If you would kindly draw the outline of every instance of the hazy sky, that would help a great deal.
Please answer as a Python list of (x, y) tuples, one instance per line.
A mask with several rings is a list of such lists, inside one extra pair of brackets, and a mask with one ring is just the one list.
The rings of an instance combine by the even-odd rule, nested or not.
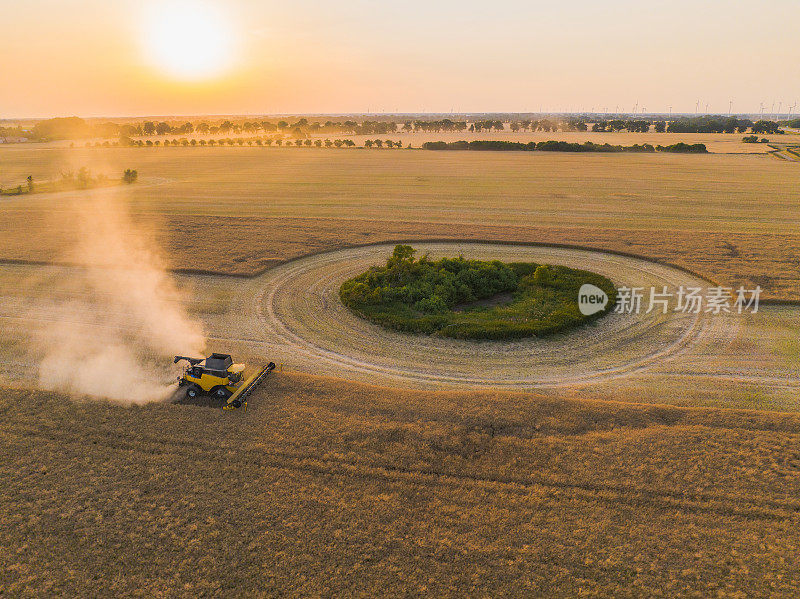
[(570, 1), (370, 0), (0, 0), (0, 77), (0, 118), (66, 115), (132, 115), (398, 111), (410, 112), (493, 111), (632, 110), (635, 104), (650, 111), (694, 112), (698, 99), (701, 111), (727, 113), (730, 99), (735, 112), (757, 112), (762, 102), (768, 111), (800, 102), (800, 2), (796, 0), (574, 0)]

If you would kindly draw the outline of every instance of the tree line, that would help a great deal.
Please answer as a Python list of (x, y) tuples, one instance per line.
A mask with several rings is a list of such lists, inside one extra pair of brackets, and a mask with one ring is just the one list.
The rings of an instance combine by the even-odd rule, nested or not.
[(383, 135), (398, 132), (399, 125), (395, 122), (373, 121), (367, 120), (360, 122), (349, 120), (342, 122), (329, 121), (321, 122), (310, 122), (305, 117), (293, 122), (285, 120), (272, 121), (253, 121), (233, 122), (227, 119), (218, 124), (211, 124), (205, 121), (195, 124), (188, 122), (178, 125), (162, 122), (146, 121), (140, 124), (130, 124), (121, 126), (121, 133), (130, 136), (143, 136), (197, 133), (203, 135), (254, 133), (283, 133), (302, 138), (312, 135), (328, 133), (340, 133), (352, 135)]
[[(86, 142), (85, 147), (114, 147), (118, 146), (137, 147), (202, 147), (245, 146), (286, 147), (349, 148), (358, 147), (352, 139), (285, 139), (280, 137), (256, 138), (245, 138), (203, 139), (189, 138), (157, 140), (145, 140), (122, 137), (119, 142)], [(402, 140), (379, 139), (366, 139), (363, 144), (363, 148), (404, 148)]]
[(425, 150), (439, 150), (508, 151), (545, 151), (568, 152), (595, 152), (616, 153), (620, 152), (643, 153), (658, 152), (681, 153), (708, 153), (705, 144), (686, 144), (682, 142), (666, 146), (646, 144), (636, 144), (628, 146), (606, 144), (597, 144), (592, 142), (578, 143), (553, 140), (538, 142), (514, 142), (495, 140), (468, 141), (447, 142), (441, 141), (423, 143), (421, 147)]
[[(650, 131), (651, 125), (650, 121), (642, 119), (632, 119), (628, 120), (618, 119), (607, 121), (600, 121), (592, 125), (592, 132), (617, 132), (625, 130), (631, 132), (635, 132), (646, 133)], [(666, 125), (663, 121), (655, 122), (656, 132), (664, 132), (665, 126)]]
[[(203, 121), (195, 126), (189, 122), (173, 126), (165, 122), (156, 123), (148, 121), (139, 125), (126, 125), (122, 127), (123, 134), (141, 136), (176, 134), (189, 134), (195, 131), (200, 134), (255, 133), (261, 131), (268, 133), (286, 133), (299, 137), (324, 133), (340, 133), (352, 135), (385, 135), (401, 131), (405, 133), (429, 132), (499, 132), (507, 129), (513, 132), (581, 132), (590, 130), (585, 120), (571, 118), (560, 120), (545, 119), (511, 121), (507, 123), (496, 119), (479, 120), (471, 122), (447, 119), (406, 121), (401, 124), (393, 121), (378, 121), (310, 122), (304, 117), (294, 123), (282, 119), (276, 123), (268, 121), (235, 123), (227, 120), (215, 126)], [(622, 132), (648, 133), (652, 130), (658, 133), (745, 133), (748, 129), (757, 134), (780, 134), (780, 124), (774, 121), (760, 120), (755, 123), (748, 118), (700, 116), (667, 121), (638, 118), (603, 120), (592, 123), (591, 130), (595, 132)]]
[(752, 134), (779, 134), (783, 133), (778, 122), (767, 120), (761, 120), (754, 122), (749, 119), (742, 119), (735, 117), (712, 117), (703, 116), (687, 119), (678, 119), (669, 123), (666, 131), (681, 133), (746, 133), (749, 129)]
[(0, 128), (0, 136), (10, 136), (42, 141), (74, 139), (126, 137), (130, 138), (175, 135), (221, 136), (232, 135), (279, 134), (298, 139), (328, 134), (351, 135), (391, 135), (398, 132), (409, 133), (469, 132), (473, 133), (510, 131), (551, 132), (588, 131), (590, 123), (592, 132), (617, 132), (622, 131), (648, 133), (653, 128), (656, 132), (693, 133), (734, 133), (779, 134), (781, 125), (800, 127), (800, 120), (778, 122), (766, 120), (753, 121), (736, 117), (698, 116), (676, 118), (671, 120), (639, 118), (602, 120), (591, 123), (582, 118), (504, 120), (499, 119), (453, 120), (448, 118), (410, 120), (399, 122), (383, 119), (311, 121), (307, 118), (266, 120), (232, 120), (166, 121), (148, 120), (118, 124), (113, 122), (89, 123), (78, 117), (61, 117), (39, 121), (29, 131), (17, 126)]

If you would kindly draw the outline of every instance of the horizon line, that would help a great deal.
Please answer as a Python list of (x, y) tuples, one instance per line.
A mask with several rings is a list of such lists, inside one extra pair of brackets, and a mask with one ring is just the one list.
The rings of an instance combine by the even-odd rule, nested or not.
[(144, 119), (189, 118), (193, 119), (204, 118), (258, 118), (311, 117), (347, 117), (351, 116), (380, 117), (394, 116), (398, 117), (421, 116), (453, 117), (522, 115), (561, 116), (581, 116), (672, 117), (702, 117), (706, 116), (725, 117), (771, 117), (778, 119), (795, 117), (800, 118), (800, 114), (786, 113), (736, 112), (729, 113), (707, 112), (652, 112), (610, 111), (491, 111), (445, 112), (434, 111), (427, 112), (394, 111), (390, 112), (310, 112), (250, 113), (162, 114), (119, 114), (115, 115), (101, 114), (94, 115), (62, 114), (47, 116), (19, 116), (1, 117), (0, 122), (29, 121), (39, 121), (57, 118), (106, 119)]

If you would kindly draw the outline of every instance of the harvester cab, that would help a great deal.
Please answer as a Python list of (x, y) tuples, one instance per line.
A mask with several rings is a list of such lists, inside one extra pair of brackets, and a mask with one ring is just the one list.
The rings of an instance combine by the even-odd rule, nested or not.
[(235, 364), (229, 354), (213, 353), (205, 359), (180, 356), (175, 356), (174, 363), (184, 360), (188, 362), (183, 374), (178, 377), (179, 387), (186, 387), (186, 393), (189, 398), (195, 398), (201, 395), (206, 394), (225, 402), (224, 409), (236, 409), (246, 404), (247, 397), (264, 379), (275, 368), (275, 364), (271, 362), (266, 366), (261, 368), (247, 380), (243, 381), (244, 364)]

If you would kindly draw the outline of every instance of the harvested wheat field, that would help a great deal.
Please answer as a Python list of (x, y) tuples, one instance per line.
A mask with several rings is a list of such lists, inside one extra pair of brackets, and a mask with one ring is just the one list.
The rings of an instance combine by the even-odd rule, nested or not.
[[(64, 161), (111, 173), (135, 165), (143, 175), (137, 184), (107, 189), (11, 197), (0, 202), (0, 375), (2, 382), (0, 589), (11, 596), (398, 596), (791, 596), (797, 593), (798, 468), (797, 361), (800, 309), (792, 305), (762, 305), (756, 313), (614, 313), (565, 334), (505, 342), (477, 342), (398, 333), (367, 322), (341, 305), (340, 284), (386, 259), (401, 238), (429, 256), (544, 263), (587, 269), (626, 287), (762, 285), (765, 299), (798, 300), (797, 166), (768, 156), (587, 156), (244, 148), (70, 149), (43, 146), (0, 149), (9, 173), (45, 178)], [(188, 404), (175, 390), (174, 354), (205, 355), (226, 351), (254, 366), (272, 360), (280, 364), (241, 411), (224, 411), (208, 400)]]
[[(31, 173), (36, 180), (56, 177), (60, 171), (87, 166), (97, 173), (118, 174), (133, 164), (141, 174), (139, 184), (117, 189), (138, 221), (148, 225), (173, 267), (246, 274), (303, 254), (376, 241), (451, 238), (556, 243), (622, 251), (686, 267), (726, 285), (762, 285), (765, 298), (800, 299), (800, 258), (798, 165), (763, 155), (573, 155), (556, 153), (329, 150), (298, 148), (112, 148), (72, 149), (33, 145), (23, 148), (0, 148), (3, 185), (13, 184)], [(84, 197), (102, 197), (104, 190), (36, 195), (3, 200), (0, 204), (0, 259), (69, 262), (69, 248), (80, 228), (74, 220)]]
[[(634, 144), (669, 145), (681, 142), (689, 144), (701, 143), (707, 146), (709, 152), (724, 154), (758, 154), (770, 151), (766, 144), (743, 143), (742, 135), (732, 134), (702, 133), (659, 133), (652, 131), (645, 133), (633, 133), (625, 131), (609, 132), (575, 131), (520, 131), (514, 132), (508, 128), (502, 131), (460, 132), (399, 132), (393, 135), (377, 136), (403, 142), (405, 146), (419, 147), (427, 141), (444, 141), (448, 142), (478, 139), (527, 143), (532, 141), (539, 142), (552, 140), (573, 143), (591, 143), (629, 146)], [(357, 135), (351, 138), (361, 146), (366, 139), (375, 139), (376, 136)], [(795, 137), (777, 136), (771, 139), (778, 141), (787, 141)]]

